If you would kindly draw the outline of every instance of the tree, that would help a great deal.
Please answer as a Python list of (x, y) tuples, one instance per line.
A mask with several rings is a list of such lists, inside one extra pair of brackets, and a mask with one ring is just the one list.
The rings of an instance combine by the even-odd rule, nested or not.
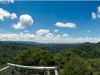
[(70, 60), (68, 64), (67, 63), (64, 69), (64, 75), (86, 75), (86, 69), (84, 65), (83, 64), (85, 59), (78, 57), (73, 58), (72, 60)]
[(66, 63), (65, 57), (63, 56), (59, 53), (58, 53), (54, 55), (55, 65), (58, 66), (59, 69), (62, 69), (63, 68), (65, 63)]
[(46, 50), (43, 50), (39, 48), (33, 48), (26, 50), (21, 54), (16, 57), (15, 58), (13, 62), (17, 64), (25, 65), (32, 66), (53, 66), (55, 64), (54, 59), (52, 53)]

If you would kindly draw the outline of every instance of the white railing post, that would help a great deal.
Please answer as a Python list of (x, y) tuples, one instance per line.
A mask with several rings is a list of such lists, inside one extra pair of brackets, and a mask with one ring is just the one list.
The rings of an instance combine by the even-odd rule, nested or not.
[(45, 70), (44, 73), (44, 75), (50, 75), (50, 70)]
[(55, 75), (59, 75), (57, 69), (57, 67), (55, 67), (54, 72), (55, 70)]
[(55, 75), (59, 75), (56, 69), (55, 70)]

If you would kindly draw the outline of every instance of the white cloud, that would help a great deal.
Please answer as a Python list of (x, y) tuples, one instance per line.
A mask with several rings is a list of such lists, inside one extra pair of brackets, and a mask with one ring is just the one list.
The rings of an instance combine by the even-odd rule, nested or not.
[(20, 20), (17, 24), (13, 24), (11, 27), (15, 29), (23, 29), (27, 27), (28, 26), (29, 26), (33, 24), (33, 20), (31, 16), (27, 14), (22, 15), (20, 16)]
[(3, 21), (5, 16), (7, 18), (16, 19), (17, 17), (18, 16), (14, 13), (11, 14), (7, 11), (1, 8), (0, 9), (0, 20), (2, 20)]
[(59, 35), (55, 36), (59, 38), (61, 36)]
[(96, 13), (92, 12), (92, 19), (96, 19)]
[(0, 3), (6, 4), (9, 3), (14, 3), (14, 0), (0, 0)]
[(97, 17), (100, 18), (100, 14), (98, 14)]
[(55, 28), (54, 32), (58, 32), (60, 30), (56, 29)]
[(76, 24), (69, 22), (70, 23), (65, 23), (65, 24), (61, 22), (57, 22), (55, 25), (55, 26), (68, 28), (76, 28)]
[(11, 34), (13, 33), (8, 34), (4, 34), (0, 33), (0, 41), (27, 41), (34, 42), (47, 43), (80, 43), (87, 42), (91, 42), (95, 43), (100, 41), (100, 38), (94, 38), (88, 37), (82, 38), (78, 37), (80, 38), (72, 38), (68, 37), (66, 38), (59, 35), (55, 36), (51, 33), (47, 33), (46, 36), (38, 36), (33, 34), (25, 33), (20, 32), (19, 34)]
[(23, 34), (21, 31), (20, 34)]
[(11, 19), (13, 19), (17, 18), (17, 15), (14, 13), (12, 13)]
[(91, 32), (89, 29), (87, 32)]
[(77, 43), (90, 42), (94, 42), (92, 43), (99, 42), (100, 40), (100, 38), (93, 38), (89, 37), (83, 38), (70, 38), (66, 37), (68, 38), (61, 37), (57, 38), (59, 37), (54, 36), (52, 38), (51, 36), (48, 40), (48, 37), (38, 37), (34, 38), (35, 42), (46, 43)]
[(45, 37), (49, 38), (53, 37), (53, 34), (51, 33), (49, 33), (45, 35), (47, 36)]
[(49, 33), (50, 31), (46, 29), (39, 29), (41, 30), (36, 31), (36, 33), (38, 36)]
[(91, 32), (89, 29), (88, 31), (84, 31), (87, 32)]
[(85, 31), (85, 35), (88, 35), (88, 33), (92, 32), (89, 30), (87, 31)]
[(25, 32), (29, 32), (31, 31), (25, 30), (23, 31)]
[(64, 37), (68, 37), (69, 35), (64, 33), (62, 36)]
[(98, 6), (97, 9), (98, 9), (98, 13), (100, 13), (100, 6)]
[(29, 33), (25, 34), (21, 32), (19, 33), (21, 34), (0, 34), (0, 40), (5, 41), (3, 40), (8, 41), (34, 41), (34, 39), (35, 35), (33, 34), (27, 34)]
[[(98, 6), (97, 9), (97, 11), (96, 13), (92, 12), (92, 19), (96, 19), (96, 17), (100, 18), (100, 6)], [(96, 14), (97, 13), (97, 16)]]

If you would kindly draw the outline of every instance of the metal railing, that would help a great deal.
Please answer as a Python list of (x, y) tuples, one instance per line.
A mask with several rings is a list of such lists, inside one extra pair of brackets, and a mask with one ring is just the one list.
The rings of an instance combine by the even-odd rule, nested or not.
[[(44, 75), (50, 75), (50, 70), (54, 70), (55, 75), (60, 75), (58, 74), (57, 67), (41, 67), (39, 66), (37, 67), (37, 66), (24, 66), (25, 65), (11, 64), (11, 63), (7, 63), (8, 66), (1, 69), (0, 69), (0, 73), (10, 68), (13, 71), (14, 74), (16, 74), (16, 75), (20, 75), (19, 72), (17, 72), (17, 70), (15, 68), (20, 68), (20, 69), (43, 70), (44, 71)], [(34, 74), (31, 74), (31, 75), (34, 75)], [(14, 67), (16, 67), (14, 68)], [(23, 74), (22, 75), (23, 75)]]
[(4, 71), (10, 67), (8, 66), (6, 67), (5, 67), (1, 69), (0, 68), (0, 72)]

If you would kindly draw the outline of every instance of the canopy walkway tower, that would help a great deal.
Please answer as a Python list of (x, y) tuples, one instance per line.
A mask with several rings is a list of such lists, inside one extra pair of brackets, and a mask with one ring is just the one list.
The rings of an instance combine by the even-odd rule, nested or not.
[[(54, 74), (52, 74), (52, 75), (59, 75), (57, 71), (57, 67), (41, 67), (37, 66), (39, 67), (35, 66), (26, 66), (15, 64), (7, 63), (8, 66), (1, 69), (0, 68), (0, 75), (47, 75), (51, 75), (51, 74), (50, 73), (50, 71), (54, 72)], [(44, 73), (41, 74), (34, 74), (34, 71), (32, 70), (38, 71), (38, 70)], [(3, 74), (1, 74), (2, 72), (6, 72)], [(31, 71), (30, 72), (30, 70), (31, 70)], [(53, 70), (54, 70), (55, 71), (53, 71)], [(23, 72), (23, 73), (22, 74), (22, 72)]]

